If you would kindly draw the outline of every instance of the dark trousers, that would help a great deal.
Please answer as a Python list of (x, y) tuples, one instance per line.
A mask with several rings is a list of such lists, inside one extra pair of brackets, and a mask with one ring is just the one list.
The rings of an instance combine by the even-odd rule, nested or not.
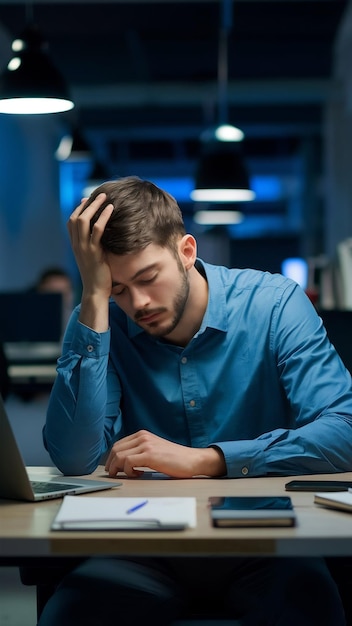
[(337, 588), (323, 559), (315, 558), (185, 558), (145, 558), (136, 559), (124, 558), (91, 558), (85, 561), (64, 578), (45, 607), (37, 626), (106, 626), (113, 623), (122, 626), (139, 626), (145, 623), (151, 623), (155, 626), (166, 626), (185, 615), (190, 606), (194, 608), (197, 603), (204, 609), (235, 619), (241, 619), (244, 626), (345, 626), (344, 612)]

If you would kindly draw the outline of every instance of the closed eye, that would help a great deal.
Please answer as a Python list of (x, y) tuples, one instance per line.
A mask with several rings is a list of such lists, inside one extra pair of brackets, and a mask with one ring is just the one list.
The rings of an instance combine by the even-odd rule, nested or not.
[(112, 296), (117, 297), (123, 294), (125, 290), (125, 287), (121, 288), (117, 292), (114, 288), (112, 291)]
[[(127, 287), (114, 287), (112, 291), (112, 296), (117, 297), (121, 295), (125, 292), (126, 288)], [(157, 274), (156, 274), (152, 276), (153, 277), (143, 279), (139, 279), (139, 284), (144, 285), (153, 283), (157, 278)]]
[(147, 279), (141, 280), (140, 281), (141, 284), (146, 284), (151, 283), (156, 280), (157, 276), (158, 275), (154, 275), (153, 277)]

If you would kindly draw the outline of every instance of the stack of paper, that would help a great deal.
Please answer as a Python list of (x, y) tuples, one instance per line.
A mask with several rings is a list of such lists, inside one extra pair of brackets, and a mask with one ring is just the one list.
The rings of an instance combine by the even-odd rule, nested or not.
[(179, 530), (196, 526), (196, 499), (192, 497), (159, 497), (141, 498), (127, 497), (103, 498), (78, 496), (65, 496), (59, 511), (52, 524), (52, 530), (127, 530), (137, 529), (146, 530)]

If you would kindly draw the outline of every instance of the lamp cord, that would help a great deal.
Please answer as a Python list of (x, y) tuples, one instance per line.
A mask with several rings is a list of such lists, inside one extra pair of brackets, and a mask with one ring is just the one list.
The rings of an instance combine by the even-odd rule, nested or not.
[(33, 22), (34, 13), (33, 6), (33, 2), (27, 2), (26, 5), (26, 23), (28, 24), (32, 24)]
[(223, 0), (222, 5), (221, 25), (219, 35), (218, 73), (218, 107), (219, 123), (224, 124), (228, 122), (228, 35), (232, 25), (232, 0)]

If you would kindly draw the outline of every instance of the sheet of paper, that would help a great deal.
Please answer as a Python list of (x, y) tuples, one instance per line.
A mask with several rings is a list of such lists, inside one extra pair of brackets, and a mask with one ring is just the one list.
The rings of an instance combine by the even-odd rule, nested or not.
[(315, 493), (314, 499), (315, 503), (333, 507), (343, 508), (344, 510), (348, 510), (352, 512), (352, 494), (349, 488), (349, 491), (333, 492), (321, 492)]
[(137, 498), (129, 497), (104, 498), (77, 496), (65, 496), (58, 513), (55, 518), (52, 525), (52, 530), (112, 529), (173, 529), (192, 528), (196, 526), (196, 499), (192, 497), (144, 497)]

